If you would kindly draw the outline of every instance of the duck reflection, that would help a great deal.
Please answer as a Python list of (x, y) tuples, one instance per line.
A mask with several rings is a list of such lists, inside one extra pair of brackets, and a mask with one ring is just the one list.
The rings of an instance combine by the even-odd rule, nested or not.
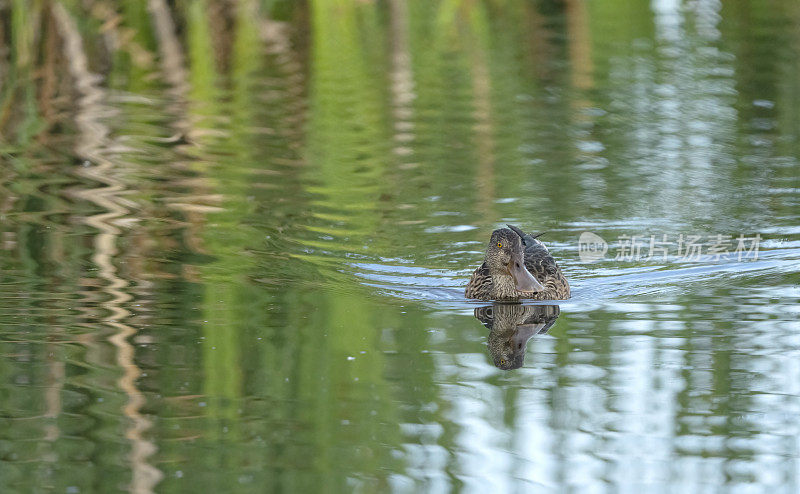
[(474, 314), (490, 331), (488, 338), (488, 348), (495, 366), (504, 370), (516, 369), (523, 365), (528, 340), (534, 335), (546, 333), (560, 315), (560, 309), (558, 305), (527, 305), (495, 302), (492, 306), (476, 308)]

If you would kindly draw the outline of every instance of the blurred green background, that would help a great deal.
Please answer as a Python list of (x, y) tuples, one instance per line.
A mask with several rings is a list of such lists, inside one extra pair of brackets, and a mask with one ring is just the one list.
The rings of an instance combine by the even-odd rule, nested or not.
[[(798, 303), (800, 294), (800, 3), (794, 0), (534, 0), (274, 0), (0, 0), (0, 488), (4, 492), (443, 492), (447, 491), (638, 492), (797, 491), (800, 480), (800, 387)], [(487, 331), (460, 290), (479, 262), (490, 231), (508, 221), (547, 234), (544, 239), (572, 282), (574, 295), (549, 333), (532, 338), (524, 368), (506, 373), (495, 368), (487, 349)], [(579, 261), (576, 240), (587, 229), (612, 242), (621, 235), (702, 234), (705, 249), (716, 234), (763, 238), (758, 260)]]

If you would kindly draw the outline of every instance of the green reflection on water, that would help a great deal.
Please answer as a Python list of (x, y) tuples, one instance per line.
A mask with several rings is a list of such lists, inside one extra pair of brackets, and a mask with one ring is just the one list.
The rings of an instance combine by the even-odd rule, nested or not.
[[(667, 3), (388, 1), (236, 2), (10, 2), (0, 5), (0, 295), (0, 483), (5, 491), (376, 491), (549, 489), (652, 488), (665, 485), (796, 488), (797, 340), (799, 180), (798, 116), (800, 11), (793, 1)], [(516, 335), (505, 326), (490, 334), (481, 317), (491, 306), (463, 302), (459, 286), (478, 262), (489, 230), (506, 221), (549, 232), (545, 238), (577, 290), (547, 333)], [(623, 262), (580, 263), (574, 243), (585, 229), (612, 240), (623, 234), (762, 234), (762, 259), (743, 264)], [(501, 358), (522, 364), (506, 374), (492, 366)]]

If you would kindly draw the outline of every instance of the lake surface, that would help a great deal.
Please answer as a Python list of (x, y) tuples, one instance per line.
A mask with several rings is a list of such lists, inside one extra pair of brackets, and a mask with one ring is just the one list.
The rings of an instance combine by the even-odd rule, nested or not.
[[(748, 492), (796, 493), (800, 486), (800, 4), (795, 1), (596, 1), (241, 1), (150, 2), (5, 2), (0, 7), (0, 487), (5, 492)], [(563, 303), (513, 306), (464, 300), (463, 286), (483, 255), (490, 233), (508, 222), (540, 233), (572, 284), (573, 298)]]

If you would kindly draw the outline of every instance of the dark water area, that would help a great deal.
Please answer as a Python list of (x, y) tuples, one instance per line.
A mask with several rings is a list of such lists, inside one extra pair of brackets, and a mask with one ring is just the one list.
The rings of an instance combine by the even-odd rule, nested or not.
[[(798, 492), (800, 480), (800, 4), (792, 0), (756, 1), (344, 1), (0, 1), (0, 491), (5, 492), (765, 492)], [(465, 300), (462, 289), (482, 258), (490, 232), (508, 223), (539, 232), (573, 287), (570, 301), (514, 305)]]

